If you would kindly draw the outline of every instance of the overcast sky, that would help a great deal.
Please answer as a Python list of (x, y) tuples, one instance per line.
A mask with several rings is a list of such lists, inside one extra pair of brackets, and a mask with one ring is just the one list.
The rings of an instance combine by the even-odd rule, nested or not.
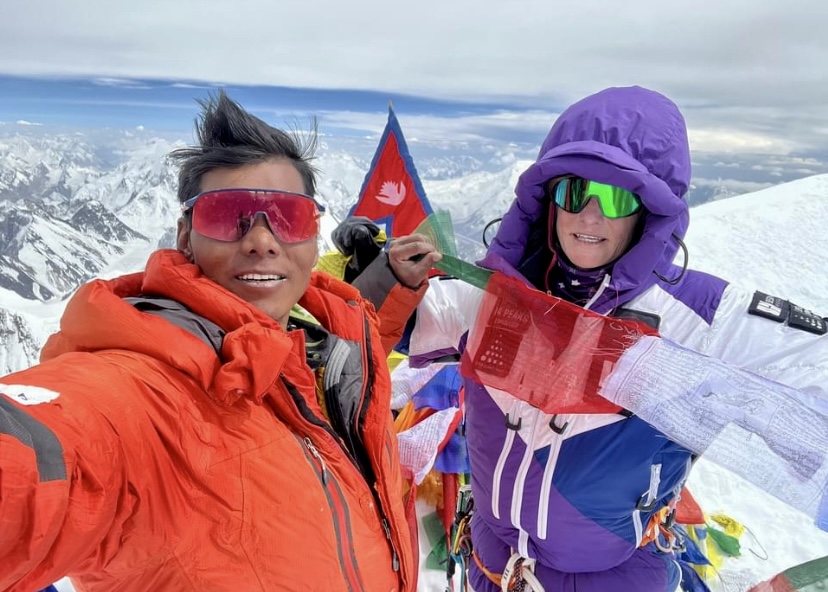
[[(505, 130), (546, 130), (555, 114), (572, 101), (607, 86), (638, 84), (659, 90), (678, 102), (689, 122), (693, 151), (804, 157), (824, 162), (828, 140), (828, 2), (821, 0), (695, 0), (688, 2), (657, 0), (417, 0), (413, 2), (317, 0), (142, 0), (130, 3), (114, 0), (3, 0), (0, 15), (0, 73), (21, 76), (78, 76), (94, 78), (202, 81), (212, 83), (370, 91), (414, 95), (437, 101), (486, 104), (491, 108), (440, 124), (421, 111), (423, 134), (476, 126)], [(341, 113), (330, 116), (344, 126), (380, 128), (384, 118), (352, 107), (342, 98)]]

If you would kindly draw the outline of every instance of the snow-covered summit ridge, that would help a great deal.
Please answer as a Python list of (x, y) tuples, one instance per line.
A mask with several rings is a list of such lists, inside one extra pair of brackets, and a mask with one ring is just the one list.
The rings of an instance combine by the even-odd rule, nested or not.
[(697, 206), (691, 209), (690, 225), (686, 240), (690, 254), (690, 267), (715, 274), (737, 284), (791, 300), (824, 316), (828, 315), (828, 273), (825, 268), (828, 244), (828, 175), (823, 174), (793, 181), (755, 192)]

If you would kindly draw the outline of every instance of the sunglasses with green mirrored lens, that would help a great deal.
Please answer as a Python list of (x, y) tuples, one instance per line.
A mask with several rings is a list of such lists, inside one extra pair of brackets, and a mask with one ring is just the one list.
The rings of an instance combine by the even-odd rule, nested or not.
[(642, 205), (639, 196), (625, 189), (615, 186), (592, 181), (578, 177), (563, 177), (554, 183), (551, 189), (551, 196), (557, 206), (571, 213), (579, 213), (585, 208), (590, 199), (596, 198), (604, 216), (613, 219), (631, 216), (640, 210)]

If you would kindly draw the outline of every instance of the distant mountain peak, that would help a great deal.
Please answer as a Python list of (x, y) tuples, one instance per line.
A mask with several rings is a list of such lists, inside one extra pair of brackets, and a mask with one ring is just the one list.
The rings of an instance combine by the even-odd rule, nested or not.
[(28, 320), (20, 314), (4, 308), (0, 308), (0, 354), (0, 372), (4, 375), (38, 363), (41, 338), (36, 334)]
[(124, 243), (139, 240), (149, 240), (144, 235), (132, 229), (121, 221), (115, 214), (110, 211), (100, 202), (96, 200), (90, 200), (83, 204), (70, 219), (70, 224), (79, 230), (88, 234), (96, 235), (106, 241), (117, 243)]

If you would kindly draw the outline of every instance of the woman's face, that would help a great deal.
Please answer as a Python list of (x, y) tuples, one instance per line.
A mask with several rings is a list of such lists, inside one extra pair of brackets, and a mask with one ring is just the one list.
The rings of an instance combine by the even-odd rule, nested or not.
[(591, 198), (579, 213), (570, 213), (556, 205), (555, 227), (559, 244), (568, 260), (577, 267), (583, 269), (590, 269), (604, 266), (620, 257), (630, 246), (641, 211), (626, 217), (613, 219), (605, 217), (596, 198)]

